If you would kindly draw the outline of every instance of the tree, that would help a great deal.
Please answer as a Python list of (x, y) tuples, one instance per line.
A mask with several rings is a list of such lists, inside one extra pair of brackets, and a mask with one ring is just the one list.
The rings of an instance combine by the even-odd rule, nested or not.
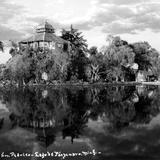
[(51, 51), (44, 49), (46, 50), (39, 49), (35, 51), (33, 49), (33, 65), (35, 77), (36, 82), (39, 83), (40, 83), (42, 79), (42, 75), (44, 72), (48, 74), (50, 70), (51, 69), (54, 62), (53, 60), (53, 56), (51, 52)]
[(135, 54), (135, 63), (137, 63), (139, 67), (139, 70), (141, 70), (145, 72), (146, 74), (146, 76), (155, 76), (157, 80), (160, 73), (159, 71), (160, 67), (159, 64), (160, 60), (158, 51), (150, 46), (148, 42), (136, 42), (138, 43), (134, 43), (130, 45), (133, 50), (133, 51)]
[(18, 54), (19, 54), (19, 44), (18, 44), (15, 42), (10, 40), (11, 45), (11, 49), (9, 51), (9, 55), (10, 53), (12, 57), (13, 57)]
[(30, 82), (30, 81), (39, 83), (44, 82), (42, 76), (45, 72), (49, 79), (45, 80), (45, 82), (49, 80), (59, 80), (61, 81), (66, 80), (68, 63), (68, 54), (66, 53), (64, 54), (59, 51), (55, 50), (48, 50), (50, 49), (41, 50), (40, 48), (36, 49), (35, 49), (28, 47), (26, 49), (18, 50), (19, 51), (15, 53), (17, 54), (12, 54), (12, 58), (8, 61), (6, 65), (6, 69), (7, 73), (11, 73), (9, 77), (11, 77), (9, 79), (13, 80), (20, 84), (24, 83), (26, 84)]
[(76, 81), (80, 80), (85, 81), (87, 80), (86, 71), (85, 73), (88, 62), (88, 58), (85, 55), (82, 50), (76, 50), (75, 53), (75, 55), (70, 57), (70, 59), (68, 67), (68, 76), (67, 80), (71, 80)]
[(151, 66), (151, 64), (149, 58), (149, 53), (151, 49), (151, 46), (147, 43), (149, 42), (136, 42), (138, 43), (134, 43), (130, 45), (133, 50), (133, 51), (135, 54), (135, 61), (139, 66), (139, 70), (148, 70)]
[(106, 80), (113, 81), (113, 80), (118, 81), (124, 81), (126, 80), (125, 77), (126, 76), (125, 73), (126, 70), (129, 70), (130, 66), (132, 66), (134, 62), (134, 59), (135, 55), (132, 49), (128, 44), (127, 42), (120, 39), (120, 37), (113, 37), (110, 44), (104, 52), (104, 60), (106, 67)]
[(68, 74), (68, 78), (66, 79), (70, 80), (71, 79), (86, 80), (85, 69), (86, 69), (86, 65), (88, 61), (88, 60), (86, 56), (87, 50), (87, 45), (86, 41), (81, 34), (83, 34), (77, 30), (73, 28), (71, 24), (71, 26), (70, 30), (67, 31), (63, 29), (62, 31), (62, 35), (61, 37), (66, 40), (70, 42), (71, 46), (71, 48), (69, 58)]
[(86, 70), (89, 79), (91, 82), (95, 82), (99, 80), (100, 80), (103, 68), (103, 56), (102, 54), (98, 52), (98, 50), (96, 46), (94, 46), (90, 48), (89, 51), (89, 63), (87, 68), (87, 72)]
[(31, 66), (29, 59), (27, 59), (22, 55), (18, 55), (20, 54), (16, 55), (7, 63), (6, 68), (10, 74), (9, 76), (11, 77), (9, 78), (12, 82), (13, 80), (17, 82), (20, 86), (23, 85), (23, 82), (27, 82), (27, 79), (30, 75), (30, 64)]
[(27, 48), (24, 50), (19, 50), (15, 52), (13, 52), (17, 54), (12, 54), (12, 58), (6, 63), (6, 66), (5, 71), (3, 76), (7, 78), (7, 79), (11, 81), (12, 84), (13, 80), (15, 82), (19, 84), (19, 85), (23, 85), (24, 83), (28, 83), (31, 79), (35, 79), (35, 75), (34, 72), (35, 68), (33, 64), (34, 62), (33, 51), (31, 49)]
[(81, 34), (83, 33), (81, 32), (79, 32), (78, 29), (74, 29), (72, 25), (71, 24), (70, 30), (67, 30), (69, 31), (63, 29), (62, 31), (62, 35), (61, 38), (62, 38), (70, 42), (71, 42), (71, 47), (72, 51), (76, 49), (81, 50), (85, 53), (87, 50), (88, 45), (87, 45), (86, 41)]
[(66, 80), (67, 78), (67, 73), (69, 62), (69, 56), (66, 52), (65, 54), (63, 53), (57, 53), (59, 54), (54, 54), (53, 59), (54, 64), (53, 64), (51, 69), (49, 73), (51, 79), (56, 80), (60, 80), (62, 82)]

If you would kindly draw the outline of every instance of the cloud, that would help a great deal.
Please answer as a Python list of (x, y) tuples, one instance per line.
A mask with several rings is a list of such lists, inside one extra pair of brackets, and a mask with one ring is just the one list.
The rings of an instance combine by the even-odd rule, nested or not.
[(134, 5), (138, 3), (143, 3), (147, 1), (151, 1), (149, 0), (98, 0), (98, 3), (101, 4), (109, 4), (122, 5)]
[(64, 26), (65, 25), (58, 22), (55, 20), (49, 19), (45, 17), (39, 16), (36, 17), (30, 17), (26, 18), (26, 21), (34, 22), (36, 25), (43, 23), (44, 21), (48, 21), (51, 25), (52, 23), (52, 25), (55, 29), (58, 28), (63, 28)]
[[(125, 0), (94, 0), (94, 4), (92, 0), (92, 6), (89, 10), (88, 15), (90, 15), (91, 16), (87, 19), (82, 19), (72, 23), (74, 24), (72, 25), (81, 30), (89, 31), (97, 27), (100, 27), (102, 32), (108, 34), (123, 34), (127, 33), (131, 34), (135, 34), (140, 31), (146, 31), (144, 30), (149, 29), (155, 32), (159, 32), (160, 30), (160, 13), (159, 9), (160, 7), (160, 3), (156, 0), (153, 1), (149, 0), (135, 0), (131, 1)], [(62, 24), (60, 20), (58, 21), (53, 19), (49, 19), (49, 21), (55, 28), (56, 29), (64, 28), (68, 28), (68, 24)], [(40, 16), (36, 16), (34, 17), (30, 17), (26, 18), (27, 23), (28, 22), (32, 22), (36, 24), (38, 24), (44, 21), (46, 17)]]
[(14, 4), (6, 0), (1, 0), (0, 3), (0, 22), (1, 20), (0, 29), (0, 40), (10, 40), (8, 39), (16, 40), (24, 36), (24, 34), (19, 31), (12, 29), (15, 27), (11, 28), (13, 27), (9, 25), (9, 21), (10, 21), (19, 15), (20, 15), (25, 12), (25, 10), (22, 6)]
[[(36, 9), (34, 6), (38, 0), (35, 0), (32, 6), (32, 1), (28, 0), (19, 1), (17, 0), (13, 0), (12, 3), (8, 0), (0, 0), (0, 11), (1, 29), (3, 25), (3, 31), (11, 30), (8, 33), (14, 37), (22, 36), (22, 34), (29, 34), (33, 33), (35, 27), (40, 23), (47, 19), (49, 23), (51, 23), (56, 30), (66, 28), (72, 23), (74, 27), (75, 27), (83, 31), (88, 31), (96, 29), (94, 28), (99, 28), (103, 34), (124, 34), (126, 33), (131, 34), (135, 34), (140, 31), (144, 31), (148, 29), (154, 32), (160, 32), (160, 4), (158, 0), (111, 0), (90, 0), (91, 7), (85, 8), (86, 14), (83, 13), (84, 17), (81, 18), (80, 14), (76, 15), (76, 7), (73, 1), (70, 0), (71, 6), (67, 8), (68, 4), (64, 0), (60, 0), (57, 2), (53, 2), (50, 0), (46, 0), (46, 3), (40, 2)], [(4, 38), (9, 38), (9, 35), (5, 35), (1, 30), (0, 35), (1, 39)], [(78, 10), (84, 10), (79, 7)], [(39, 11), (43, 9), (42, 13)], [(15, 35), (17, 32), (17, 36)]]
[(160, 30), (160, 3), (156, 0), (152, 1), (148, 0), (135, 0), (131, 1), (125, 0), (97, 0), (91, 5), (94, 5), (95, 9), (94, 13), (92, 15), (88, 21), (82, 22), (76, 25), (81, 28), (79, 29), (86, 30), (90, 30), (96, 27), (100, 27), (103, 29), (101, 30), (103, 33), (116, 34), (126, 34), (124, 33), (134, 34), (138, 32), (139, 31), (144, 31), (148, 29), (152, 30), (154, 32), (159, 32)]
[(84, 22), (80, 22), (75, 24), (74, 23), (74, 27), (79, 29), (80, 30), (89, 30), (93, 28), (93, 23), (91, 22), (92, 23)]
[(23, 37), (25, 35), (23, 33), (13, 30), (4, 26), (0, 25), (0, 40), (3, 40), (1, 41), (6, 40), (17, 40)]
[(108, 25), (104, 26), (103, 25), (102, 32), (107, 33), (109, 33), (115, 35), (121, 33), (121, 34), (126, 33), (128, 33), (135, 34), (136, 32), (135, 26), (131, 25), (128, 25), (128, 26), (125, 24), (123, 24), (118, 22), (114, 22)]
[(15, 16), (18, 15), (22, 12), (24, 12), (24, 8), (21, 6), (14, 4), (6, 2), (8, 1), (2, 0), (0, 2), (0, 21), (3, 23), (7, 23), (7, 21), (11, 19)]

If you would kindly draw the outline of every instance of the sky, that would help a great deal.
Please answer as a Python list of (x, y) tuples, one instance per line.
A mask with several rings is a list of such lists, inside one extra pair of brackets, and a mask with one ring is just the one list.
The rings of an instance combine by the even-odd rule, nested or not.
[[(126, 40), (130, 43), (142, 41), (148, 41), (152, 46), (158, 50), (160, 50), (160, 0), (0, 0), (0, 41), (12, 40), (19, 41), (25, 38), (34, 32), (35, 27), (46, 20), (53, 25), (53, 26), (58, 34), (62, 28), (68, 28), (72, 24), (74, 28), (78, 29), (82, 32), (90, 47), (91, 46), (96, 46), (100, 47), (107, 44), (106, 39), (108, 35), (120, 36), (122, 39)], [(8, 50), (6, 49), (5, 53), (0, 53), (0, 63), (5, 63), (9, 57)]]

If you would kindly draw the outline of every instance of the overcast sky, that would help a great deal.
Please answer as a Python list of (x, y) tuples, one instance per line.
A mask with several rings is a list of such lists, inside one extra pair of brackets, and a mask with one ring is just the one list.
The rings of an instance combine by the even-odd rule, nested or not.
[[(89, 46), (95, 45), (99, 47), (106, 44), (106, 37), (110, 34), (115, 35), (119, 35), (121, 38), (130, 42), (143, 41), (148, 41), (152, 46), (158, 50), (160, 50), (160, 0), (0, 0), (0, 40), (20, 40), (32, 33), (36, 25), (46, 20), (48, 20), (58, 32), (61, 28), (65, 28), (71, 24), (76, 28), (80, 29), (83, 33), (85, 39), (87, 39)], [(8, 59), (8, 55), (0, 53), (0, 63), (4, 62)]]

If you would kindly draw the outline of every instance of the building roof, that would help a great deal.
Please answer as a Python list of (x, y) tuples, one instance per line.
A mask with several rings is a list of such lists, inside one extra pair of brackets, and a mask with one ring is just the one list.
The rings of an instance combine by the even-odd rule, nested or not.
[(54, 27), (53, 29), (52, 25), (45, 21), (45, 22), (41, 24), (36, 27), (36, 31), (35, 34), (30, 37), (28, 37), (28, 38), (21, 41), (19, 42), (23, 44), (37, 42), (52, 42), (52, 41), (60, 43), (67, 43), (69, 42), (65, 40), (54, 34)]
[(33, 35), (30, 37), (21, 41), (20, 43), (27, 44), (25, 43), (40, 42), (52, 42), (52, 41), (60, 43), (67, 43), (69, 42), (59, 37), (54, 34), (44, 32), (42, 33), (37, 33), (34, 35)]
[(46, 21), (43, 23), (42, 23), (36, 27), (36, 32), (38, 33), (45, 32), (50, 33), (54, 33), (54, 29), (53, 26)]

